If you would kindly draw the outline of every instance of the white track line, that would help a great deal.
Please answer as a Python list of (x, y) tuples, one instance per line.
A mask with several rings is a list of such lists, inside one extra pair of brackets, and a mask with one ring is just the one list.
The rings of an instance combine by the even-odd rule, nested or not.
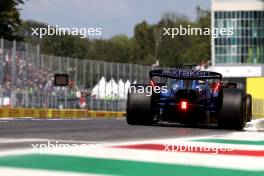
[(104, 176), (102, 175), (96, 174), (82, 173), (59, 171), (51, 170), (35, 169), (30, 169), (18, 168), (0, 167), (0, 169), (1, 175), (8, 176), (28, 176), (63, 176)]
[(18, 143), (33, 142), (38, 142), (47, 141), (44, 139), (33, 139), (27, 138), (23, 139), (9, 138), (0, 138), (0, 144), (9, 143)]

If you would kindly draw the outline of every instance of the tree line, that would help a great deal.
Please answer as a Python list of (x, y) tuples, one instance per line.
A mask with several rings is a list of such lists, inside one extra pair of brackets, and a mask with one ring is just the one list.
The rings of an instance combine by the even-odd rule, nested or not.
[(163, 28), (186, 26), (190, 25), (191, 27), (202, 28), (211, 28), (211, 15), (209, 10), (205, 10), (198, 7), (196, 9), (196, 16), (195, 20), (189, 20), (186, 16), (171, 12), (164, 13), (158, 23), (154, 24), (150, 24), (145, 20), (135, 25), (133, 37), (129, 37), (123, 34), (117, 35), (107, 39), (100, 39), (80, 38), (79, 36), (61, 35), (45, 36), (41, 39), (37, 36), (32, 36), (31, 28), (43, 27), (47, 28), (47, 24), (35, 21), (24, 21), (20, 20), (19, 9), (16, 7), (20, 4), (27, 3), (23, 0), (0, 0), (0, 37), (10, 40), (17, 40), (27, 42), (31, 44), (40, 44), (42, 54), (70, 57), (82, 59), (102, 60), (103, 61), (127, 63), (135, 63), (147, 65), (152, 65), (158, 60), (161, 66), (165, 66), (172, 67), (179, 64), (186, 63), (200, 63), (205, 60), (210, 60), (211, 51), (210, 46), (210, 36), (187, 36), (189, 35), (182, 36), (178, 35), (173, 38), (162, 35)]

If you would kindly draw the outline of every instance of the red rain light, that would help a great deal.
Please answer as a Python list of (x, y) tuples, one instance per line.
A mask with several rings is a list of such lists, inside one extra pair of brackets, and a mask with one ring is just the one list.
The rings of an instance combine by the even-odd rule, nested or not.
[(183, 110), (187, 110), (188, 106), (188, 102), (186, 101), (181, 101), (180, 104), (180, 108)]

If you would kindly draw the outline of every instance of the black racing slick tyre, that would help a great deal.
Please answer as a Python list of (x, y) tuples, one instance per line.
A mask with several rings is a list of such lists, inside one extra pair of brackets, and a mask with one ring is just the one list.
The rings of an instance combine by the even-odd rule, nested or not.
[[(153, 122), (152, 103), (152, 96), (145, 93), (134, 92), (129, 91), (128, 96), (127, 102), (126, 119), (128, 124), (133, 125), (151, 125)], [(138, 90), (139, 86), (142, 86), (147, 87), (144, 85), (133, 85), (131, 86), (136, 86), (136, 90)]]
[(247, 118), (247, 122), (250, 122), (252, 119), (252, 96), (249, 94), (247, 94), (246, 97), (246, 109), (247, 107), (246, 112)]
[(220, 128), (234, 130), (242, 130), (245, 126), (246, 120), (247, 122), (246, 113), (246, 109), (245, 94), (244, 90), (233, 88), (223, 88), (223, 104), (221, 109), (219, 113), (218, 121), (218, 125)]

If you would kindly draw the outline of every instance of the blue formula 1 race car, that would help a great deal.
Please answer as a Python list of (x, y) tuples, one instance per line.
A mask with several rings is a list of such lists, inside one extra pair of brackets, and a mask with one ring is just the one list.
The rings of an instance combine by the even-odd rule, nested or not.
[(150, 125), (161, 121), (174, 122), (193, 125), (200, 124), (218, 124), (218, 128), (237, 130), (242, 130), (245, 126), (246, 122), (251, 120), (251, 96), (246, 94), (244, 90), (237, 87), (235, 83), (222, 83), (222, 75), (219, 73), (207, 71), (200, 71), (192, 69), (181, 69), (161, 69), (149, 71), (149, 84), (134, 84), (130, 86), (127, 101), (127, 123), (131, 125)]

